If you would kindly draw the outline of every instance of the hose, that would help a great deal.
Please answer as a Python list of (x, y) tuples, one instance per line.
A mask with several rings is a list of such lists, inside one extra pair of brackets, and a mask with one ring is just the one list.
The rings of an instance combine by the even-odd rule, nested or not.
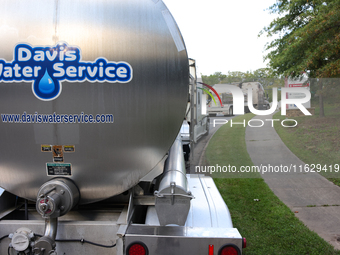
[[(79, 242), (83, 244), (85, 243), (96, 246), (104, 248), (113, 248), (117, 245), (116, 244), (110, 245), (105, 245), (93, 242), (83, 239), (57, 239), (54, 241), (59, 242)], [(36, 234), (34, 235), (37, 237), (42, 237), (42, 235)]]

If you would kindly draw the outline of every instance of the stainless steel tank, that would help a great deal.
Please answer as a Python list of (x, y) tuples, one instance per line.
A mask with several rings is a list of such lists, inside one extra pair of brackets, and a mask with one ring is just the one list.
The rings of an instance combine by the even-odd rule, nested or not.
[(185, 113), (188, 89), (188, 60), (185, 45), (175, 21), (161, 0), (28, 0), (24, 1), (2, 0), (0, 11), (0, 187), (18, 196), (34, 200), (40, 187), (49, 180), (58, 177), (69, 178), (75, 182), (80, 191), (80, 204), (89, 203), (122, 193), (134, 185), (163, 159), (179, 132)]

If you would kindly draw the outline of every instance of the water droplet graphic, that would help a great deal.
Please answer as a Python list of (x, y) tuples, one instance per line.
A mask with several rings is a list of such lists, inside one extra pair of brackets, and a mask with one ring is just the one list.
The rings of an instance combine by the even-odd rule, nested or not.
[(38, 88), (40, 92), (44, 94), (48, 94), (52, 93), (55, 89), (55, 85), (52, 79), (49, 75), (46, 68), (46, 70), (44, 75), (41, 79), (38, 85)]

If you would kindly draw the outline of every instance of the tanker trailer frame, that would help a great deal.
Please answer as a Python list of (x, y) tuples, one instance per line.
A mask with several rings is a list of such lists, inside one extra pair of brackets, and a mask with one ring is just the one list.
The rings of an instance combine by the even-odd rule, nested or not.
[(210, 255), (241, 254), (245, 242), (237, 229), (233, 227), (228, 209), (210, 177), (186, 174), (180, 130), (186, 110), (189, 86), (189, 63), (186, 48), (178, 26), (162, 0), (89, 0), (59, 1), (33, 0), (3, 0), (0, 10), (0, 181), (0, 254), (19, 255), (62, 255), (85, 254), (142, 255), (205, 254)]
[[(64, 191), (76, 199), (79, 195), (75, 186), (65, 178), (54, 179), (40, 188), (36, 204), (15, 196), (5, 191), (0, 195), (0, 250), (1, 254), (5, 253), (7, 248), (8, 254), (121, 254), (160, 254), (164, 255), (179, 254), (205, 254), (209, 255), (222, 254), (223, 249), (234, 254), (241, 254), (246, 241), (241, 236), (237, 229), (233, 227), (229, 211), (217, 189), (211, 177), (195, 174), (186, 174), (181, 135), (178, 135), (166, 157), (146, 176), (141, 179), (138, 185), (123, 193), (113, 198), (89, 205), (78, 206), (60, 218), (48, 218), (42, 221), (41, 216), (48, 205), (44, 203), (47, 196), (55, 198)], [(44, 253), (45, 248), (49, 253)]]
[(202, 79), (196, 77), (196, 60), (189, 58), (189, 94), (187, 108), (185, 117), (180, 131), (181, 135), (184, 153), (185, 161), (189, 161), (191, 155), (193, 155), (195, 145), (201, 137), (209, 134), (210, 124), (210, 118), (207, 114), (206, 107), (207, 109), (206, 99), (207, 95), (203, 93), (204, 89), (202, 83)]
[[(160, 254), (164, 255), (181, 254), (195, 254), (220, 255), (227, 251), (231, 254), (242, 254), (242, 250), (245, 246), (245, 240), (233, 226), (228, 208), (216, 187), (211, 177), (197, 174), (186, 174), (184, 154), (182, 145), (185, 141), (180, 133), (165, 158), (146, 176), (141, 179), (139, 184), (124, 193), (109, 199), (89, 205), (79, 205), (71, 211), (59, 218), (41, 220), (46, 199), (51, 192), (57, 194), (64, 190), (68, 191), (76, 199), (79, 195), (75, 186), (66, 179), (55, 179), (41, 187), (36, 204), (3, 191), (0, 197), (0, 251), (2, 255), (7, 250), (8, 254), (101, 254), (105, 255), (114, 254), (120, 255), (139, 254)], [(191, 67), (191, 73), (196, 70), (194, 60), (190, 59)], [(193, 104), (193, 111), (197, 111), (197, 104)], [(191, 79), (190, 84), (196, 84), (195, 79)], [(44, 249), (49, 250), (50, 253), (44, 253)]]
[[(159, 186), (163, 188), (154, 194), (145, 192), (146, 188), (150, 183), (142, 182), (125, 194), (110, 200), (88, 206), (80, 206), (59, 219), (55, 242), (56, 246), (55, 253), (40, 252), (35, 254), (61, 254), (65, 255), (80, 254), (120, 254), (157, 254), (167, 255), (180, 254), (195, 254), (220, 255), (223, 249), (227, 250), (231, 249), (237, 252), (232, 254), (241, 254), (245, 242), (236, 228), (233, 228), (229, 212), (211, 177), (199, 175), (187, 175), (181, 180), (183, 173), (175, 172), (179, 176), (174, 176), (171, 170), (165, 170), (163, 181)], [(37, 248), (37, 243), (45, 233), (51, 231), (35, 210), (33, 205), (29, 203), (26, 210), (24, 200), (18, 199), (17, 204), (8, 208), (2, 208), (0, 226), (0, 233), (1, 237), (0, 248), (1, 254), (28, 254)], [(1, 206), (17, 198), (6, 192), (1, 197)], [(182, 187), (177, 182), (183, 185), (186, 181), (192, 193), (183, 194)], [(178, 139), (177, 148), (173, 147), (171, 153), (181, 153), (181, 143)], [(181, 225), (172, 223), (164, 225), (167, 221), (178, 223), (184, 218), (185, 224)], [(189, 207), (190, 208), (186, 218), (182, 212)], [(159, 218), (157, 212), (157, 206), (161, 208)], [(172, 182), (175, 178), (179, 181)], [(29, 217), (26, 221), (25, 214)]]

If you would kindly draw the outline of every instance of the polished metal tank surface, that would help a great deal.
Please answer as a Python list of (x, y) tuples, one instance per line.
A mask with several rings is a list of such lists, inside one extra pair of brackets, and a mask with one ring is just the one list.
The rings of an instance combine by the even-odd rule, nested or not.
[(80, 190), (80, 204), (90, 203), (122, 193), (134, 185), (163, 159), (178, 134), (184, 117), (188, 94), (188, 61), (186, 49), (181, 34), (169, 11), (161, 0), (55, 0), (28, 0), (24, 1), (2, 0), (0, 11), (0, 187), (18, 196), (34, 200), (40, 187), (49, 180), (58, 177), (71, 178)]

